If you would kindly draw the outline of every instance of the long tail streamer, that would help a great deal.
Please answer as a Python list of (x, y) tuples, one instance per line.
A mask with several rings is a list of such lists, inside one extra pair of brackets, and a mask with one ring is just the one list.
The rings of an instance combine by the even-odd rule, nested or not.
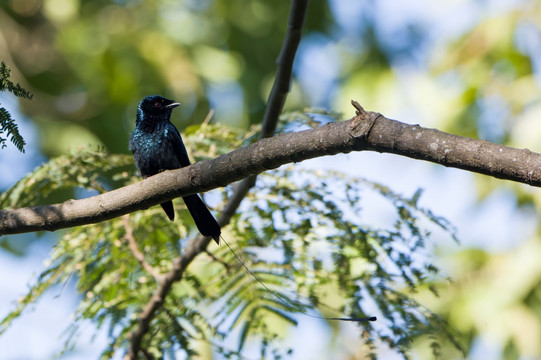
[(251, 271), (245, 263), (237, 254), (223, 237), (222, 235), (221, 238), (235, 257), (239, 262), (254, 279), (264, 288), (271, 294), (288, 308), (293, 309), (298, 312), (306, 316), (319, 319), (334, 321), (341, 321), (360, 322), (375, 321), (378, 319), (374, 316), (370, 317), (362, 317), (358, 318), (350, 317), (326, 317), (310, 314), (293, 307), (290, 303), (281, 296), (271, 289), (260, 280), (258, 276), (252, 271)]

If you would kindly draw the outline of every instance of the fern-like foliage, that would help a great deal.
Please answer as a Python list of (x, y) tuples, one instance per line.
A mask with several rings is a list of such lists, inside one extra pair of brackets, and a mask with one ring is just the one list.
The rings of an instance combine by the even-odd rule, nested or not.
[[(8, 137), (10, 137), (11, 142), (15, 145), (18, 150), (24, 153), (24, 147), (26, 144), (18, 129), (18, 127), (11, 115), (5, 108), (0, 106), (0, 147), (5, 148)], [(19, 83), (15, 84), (10, 79), (11, 70), (5, 63), (4, 61), (0, 61), (0, 91), (7, 91), (21, 98), (32, 99), (33, 95), (22, 87)], [(3, 133), (7, 137), (2, 137)]]
[[(292, 324), (302, 320), (303, 315), (292, 316), (298, 312), (334, 317), (338, 316), (363, 317), (378, 315), (377, 323), (361, 323), (359, 335), (366, 340), (366, 357), (375, 356), (373, 344), (383, 342), (406, 358), (413, 340), (422, 335), (437, 334), (435, 338), (446, 339), (463, 352), (457, 337), (441, 318), (427, 309), (415, 299), (415, 294), (424, 289), (437, 295), (433, 283), (440, 278), (439, 270), (430, 260), (430, 237), (433, 232), (454, 240), (453, 228), (447, 221), (417, 206), (419, 191), (410, 198), (406, 198), (379, 184), (363, 179), (351, 178), (339, 173), (328, 172), (324, 174), (291, 167), (261, 175), (246, 207), (233, 224), (234, 239), (246, 253), (246, 260), (262, 280), (289, 302), (288, 306), (264, 289), (246, 272), (238, 272), (236, 276), (224, 275), (224, 282), (217, 291), (226, 300), (215, 316), (222, 319), (221, 325), (227, 324), (229, 314), (237, 314), (232, 326), (243, 323), (240, 347), (250, 334), (261, 334), (266, 321), (251, 321), (260, 317), (267, 320), (270, 314)], [(364, 219), (370, 207), (362, 201), (363, 195), (373, 201), (378, 198), (384, 204), (390, 205), (386, 226), (374, 226)], [(225, 258), (228, 249), (220, 249), (219, 253)], [(440, 345), (436, 339), (435, 350)], [(253, 289), (246, 292), (244, 287)]]
[(75, 150), (69, 154), (52, 159), (37, 168), (17, 182), (14, 186), (0, 195), (0, 208), (7, 208), (39, 205), (43, 199), (47, 199), (53, 192), (69, 188), (82, 188), (96, 192), (104, 192), (114, 184), (119, 185), (136, 180), (132, 177), (133, 161), (132, 156), (125, 154), (111, 154), (101, 151), (95, 151), (85, 148)]
[[(462, 351), (459, 341), (443, 320), (422, 305), (414, 295), (421, 291), (436, 291), (432, 284), (440, 278), (439, 271), (430, 258), (431, 234), (454, 238), (452, 227), (444, 220), (417, 206), (420, 191), (406, 198), (381, 185), (364, 179), (351, 178), (338, 173), (308, 171), (296, 166), (264, 173), (223, 235), (253, 272), (274, 294), (270, 292), (241, 266), (227, 246), (210, 247), (213, 256), (201, 255), (186, 269), (182, 281), (176, 283), (151, 324), (151, 333), (142, 340), (148, 358), (173, 358), (181, 352), (190, 359), (202, 343), (207, 343), (225, 358), (242, 359), (247, 346), (258, 346), (262, 358), (284, 359), (293, 351), (280, 344), (288, 328), (303, 320), (306, 314), (329, 317), (344, 316), (359, 317), (378, 316), (377, 323), (360, 323), (358, 336), (365, 343), (365, 356), (375, 358), (376, 344), (384, 343), (408, 359), (412, 341), (419, 337), (430, 337), (435, 355), (443, 338)], [(187, 238), (198, 233), (181, 201), (176, 202), (179, 221), (169, 222), (158, 206), (123, 218), (71, 229), (58, 241), (45, 268), (14, 310), (0, 322), (0, 333), (6, 330), (28, 305), (36, 301), (47, 289), (76, 275), (78, 290), (82, 296), (66, 340), (66, 349), (73, 348), (79, 324), (88, 318), (108, 330), (109, 344), (100, 355), (105, 359), (120, 356), (129, 345), (128, 335), (137, 327), (137, 316), (157, 288), (157, 282), (134, 255), (128, 234), (132, 234), (147, 263), (157, 272), (164, 273), (172, 268), (172, 259), (180, 255)], [(39, 168), (0, 197), (0, 206), (26, 205), (36, 200), (34, 194), (45, 194), (68, 185), (98, 190), (106, 188), (113, 178), (120, 185), (135, 181), (129, 155), (113, 155), (86, 150), (53, 160)], [(185, 141), (195, 157), (216, 156), (239, 146), (252, 136), (219, 125), (189, 128)], [(368, 215), (372, 204), (364, 198), (378, 198), (389, 209), (386, 220), (373, 225)]]

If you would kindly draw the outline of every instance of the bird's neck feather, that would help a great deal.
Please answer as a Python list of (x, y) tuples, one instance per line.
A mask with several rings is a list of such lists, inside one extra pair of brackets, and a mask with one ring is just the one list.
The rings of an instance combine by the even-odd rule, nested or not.
[(144, 130), (148, 130), (152, 131), (160, 124), (166, 123), (170, 121), (170, 114), (145, 114), (138, 108), (136, 119), (136, 126)]

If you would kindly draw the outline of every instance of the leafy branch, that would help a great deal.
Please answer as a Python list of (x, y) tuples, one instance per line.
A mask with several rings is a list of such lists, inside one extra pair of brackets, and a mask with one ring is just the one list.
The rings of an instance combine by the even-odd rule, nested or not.
[[(11, 142), (15, 145), (18, 150), (24, 153), (24, 147), (26, 144), (18, 129), (18, 127), (11, 115), (4, 107), (0, 107), (0, 135), (6, 133), (6, 138), (0, 136), (0, 147), (5, 148), (8, 137), (10, 137)], [(0, 91), (7, 91), (21, 98), (32, 99), (33, 95), (28, 91), (22, 87), (19, 83), (15, 84), (10, 79), (11, 70), (5, 63), (4, 61), (0, 61)]]

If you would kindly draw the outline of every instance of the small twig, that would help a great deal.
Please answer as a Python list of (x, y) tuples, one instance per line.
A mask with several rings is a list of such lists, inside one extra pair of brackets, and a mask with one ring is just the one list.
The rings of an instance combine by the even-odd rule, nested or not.
[(129, 222), (129, 215), (125, 215), (121, 218), (123, 218), (123, 223), (126, 231), (125, 238), (127, 239), (129, 247), (135, 258), (138, 260), (142, 267), (158, 281), (158, 284), (163, 279), (163, 275), (148, 263), (145, 258), (143, 253), (139, 249), (136, 242), (135, 238), (133, 234), (133, 230)]
[(217, 262), (224, 266), (224, 267), (228, 273), (229, 272), (231, 268), (231, 265), (219, 258), (215, 255), (206, 249), (204, 251), (212, 260)]
[(202, 123), (202, 126), (207, 125), (211, 120), (215, 112), (215, 110), (211, 108), (208, 113), (206, 117)]
[(356, 114), (357, 116), (361, 115), (365, 115), (366, 114), (366, 110), (356, 101), (355, 100), (351, 100), (351, 104), (353, 105), (356, 110)]

